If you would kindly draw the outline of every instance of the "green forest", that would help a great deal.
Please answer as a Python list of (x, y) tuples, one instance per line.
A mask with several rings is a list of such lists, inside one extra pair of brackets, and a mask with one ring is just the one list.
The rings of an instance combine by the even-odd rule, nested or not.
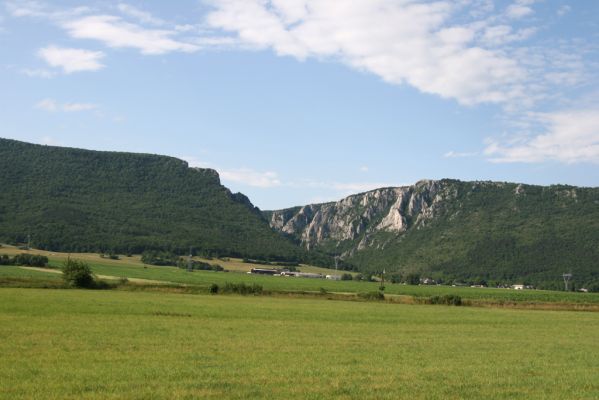
[(195, 253), (210, 256), (235, 256), (252, 258), (295, 261), (309, 257), (297, 246), (271, 229), (260, 213), (244, 195), (232, 193), (221, 184), (215, 170), (190, 168), (183, 160), (158, 155), (104, 152), (36, 145), (0, 138), (0, 242), (15, 244), (27, 243), (30, 236), (32, 247), (55, 251), (117, 253), (141, 253), (147, 250), (171, 251), (177, 254), (187, 254), (191, 246)]
[[(423, 226), (410, 227), (405, 234), (396, 236), (382, 231), (377, 239), (379, 243), (386, 243), (383, 250), (370, 248), (356, 253), (349, 261), (361, 270), (379, 271), (385, 268), (389, 271), (415, 272), (447, 282), (460, 282), (525, 283), (548, 289), (563, 289), (562, 273), (573, 273), (574, 288), (599, 284), (599, 189), (557, 185), (544, 187), (540, 186), (484, 182), (478, 183), (444, 180), (443, 184), (448, 186), (457, 196), (450, 201), (442, 202), (433, 219)], [(514, 194), (519, 186), (522, 194)]]

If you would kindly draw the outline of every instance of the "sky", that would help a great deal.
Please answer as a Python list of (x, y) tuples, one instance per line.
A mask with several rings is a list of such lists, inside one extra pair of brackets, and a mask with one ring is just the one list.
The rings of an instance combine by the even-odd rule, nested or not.
[(268, 0), (90, 1), (14, 1), (0, 1), (0, 137), (50, 145), (171, 155), (186, 160), (191, 166), (217, 169), (224, 185), (247, 195), (260, 209), (275, 209), (340, 199), (348, 195), (380, 187), (410, 185), (421, 179), (491, 180), (543, 184), (599, 185), (599, 1), (533, 0), (351, 0)]

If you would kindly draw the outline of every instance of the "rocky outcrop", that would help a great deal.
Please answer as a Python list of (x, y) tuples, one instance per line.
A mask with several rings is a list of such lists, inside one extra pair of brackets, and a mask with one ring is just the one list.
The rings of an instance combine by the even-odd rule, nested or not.
[(441, 203), (452, 196), (451, 181), (439, 181), (425, 180), (407, 187), (384, 188), (350, 196), (338, 202), (313, 205), (271, 212), (268, 219), (272, 228), (298, 239), (309, 250), (327, 242), (337, 244), (347, 241), (355, 241), (357, 250), (374, 245), (373, 235), (380, 232), (388, 232), (400, 235), (411, 229), (415, 229), (424, 225), (435, 217), (435, 213)]

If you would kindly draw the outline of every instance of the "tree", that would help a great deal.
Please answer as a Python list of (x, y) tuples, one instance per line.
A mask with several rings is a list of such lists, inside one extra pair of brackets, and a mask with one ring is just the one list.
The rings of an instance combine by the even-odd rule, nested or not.
[(352, 280), (353, 278), (353, 276), (351, 274), (347, 273), (343, 273), (341, 276), (341, 280), (343, 281)]
[(89, 288), (94, 287), (95, 281), (90, 268), (88, 264), (82, 261), (69, 259), (64, 264), (62, 268), (64, 282), (69, 286), (81, 288)]
[(420, 275), (417, 273), (411, 273), (406, 276), (406, 283), (410, 285), (418, 285), (420, 282)]

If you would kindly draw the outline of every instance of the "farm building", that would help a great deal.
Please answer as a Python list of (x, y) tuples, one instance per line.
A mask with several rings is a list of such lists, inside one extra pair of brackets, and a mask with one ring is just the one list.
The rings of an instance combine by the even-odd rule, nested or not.
[(251, 274), (270, 275), (274, 275), (279, 273), (279, 271), (275, 269), (254, 268), (253, 268), (252, 268), (249, 273)]
[(337, 275), (326, 275), (326, 279), (329, 280), (339, 281), (341, 280), (341, 276)]

